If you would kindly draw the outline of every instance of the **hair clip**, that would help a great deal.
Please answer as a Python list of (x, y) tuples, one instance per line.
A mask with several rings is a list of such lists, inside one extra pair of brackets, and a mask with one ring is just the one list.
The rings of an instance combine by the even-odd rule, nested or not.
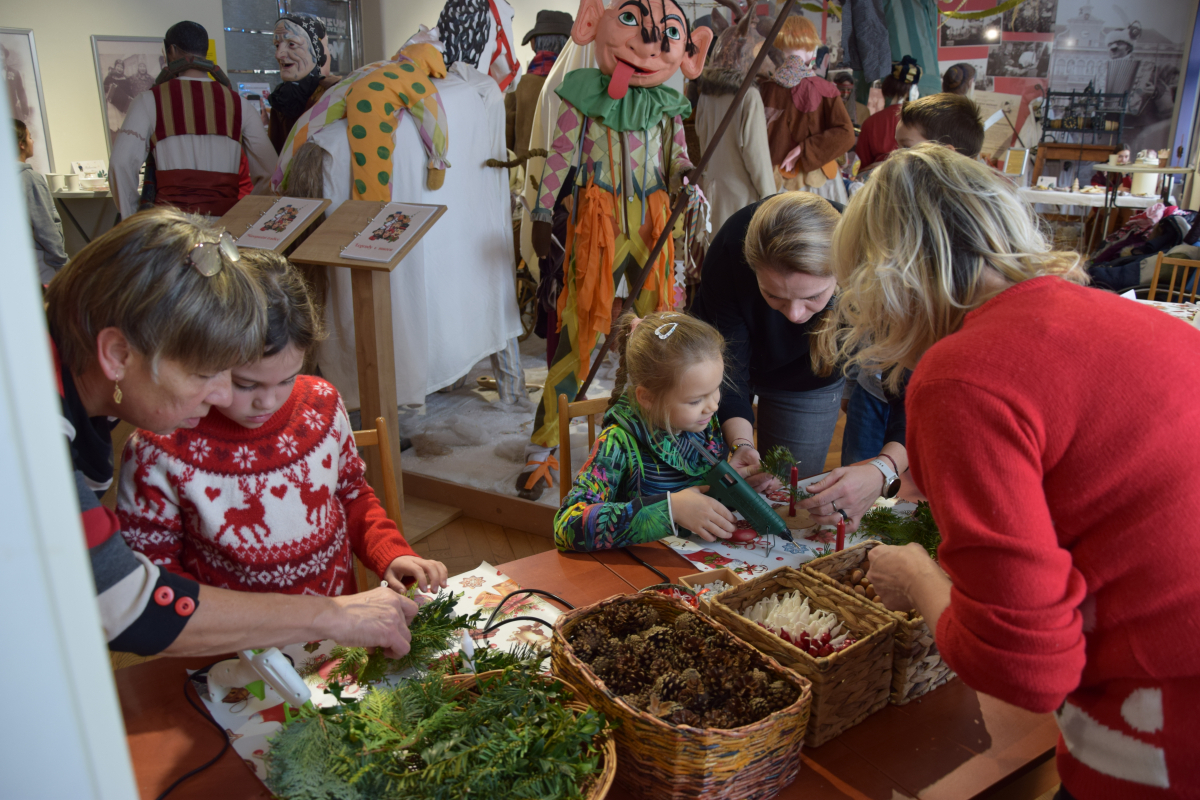
[(654, 332), (657, 337), (661, 340), (667, 339), (678, 327), (678, 323), (667, 323), (658, 327)]

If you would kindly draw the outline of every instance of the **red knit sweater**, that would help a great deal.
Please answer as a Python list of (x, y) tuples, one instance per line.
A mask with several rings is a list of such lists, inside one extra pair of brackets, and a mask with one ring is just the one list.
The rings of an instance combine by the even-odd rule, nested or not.
[(953, 581), (950, 604), (935, 633), (946, 662), (972, 687), (1038, 713), (1059, 709), (1059, 772), (1067, 789), (1079, 798), (1197, 797), (1200, 763), (1194, 742), (1200, 724), (1200, 516), (1195, 505), (1200, 469), (1200, 331), (1151, 307), (1051, 277), (1019, 283), (968, 315), (961, 330), (936, 344), (924, 355), (907, 388), (908, 444), (913, 477), (930, 502), (943, 537), (938, 559)]
[(300, 375), (286, 404), (258, 429), (244, 428), (213, 409), (195, 429), (181, 429), (163, 437), (139, 429), (126, 444), (117, 507), (123, 533), (132, 548), (145, 554), (155, 563), (209, 585), (238, 590), (334, 596), (356, 591), (351, 552), (379, 576), (396, 557), (415, 554), (383, 509), (364, 477), (364, 466), (353, 441), (349, 419), (336, 389), (321, 379)]
[(898, 146), (896, 139), (896, 128), (902, 108), (902, 104), (893, 104), (870, 116), (862, 125), (855, 149), (861, 163), (859, 168), (860, 172), (886, 159)]

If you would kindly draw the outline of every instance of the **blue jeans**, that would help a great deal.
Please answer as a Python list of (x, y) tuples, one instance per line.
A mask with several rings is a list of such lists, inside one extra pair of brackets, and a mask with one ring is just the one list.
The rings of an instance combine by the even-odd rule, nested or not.
[(841, 464), (844, 466), (877, 456), (886, 442), (885, 436), (890, 413), (890, 406), (859, 385), (855, 387), (848, 404), (846, 421), (842, 441)]
[(822, 473), (838, 418), (844, 383), (842, 378), (830, 386), (805, 392), (790, 392), (756, 391), (758, 397), (757, 430), (759, 451), (764, 454), (774, 446), (781, 445), (789, 448), (798, 463), (800, 477), (805, 477)]

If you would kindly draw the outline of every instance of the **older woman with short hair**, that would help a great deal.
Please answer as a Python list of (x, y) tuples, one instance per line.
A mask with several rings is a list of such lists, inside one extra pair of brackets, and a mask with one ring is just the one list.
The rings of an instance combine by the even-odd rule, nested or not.
[(116, 418), (158, 433), (196, 425), (212, 406), (231, 403), (230, 368), (261, 357), (266, 327), (266, 306), (257, 275), (242, 263), (231, 236), (200, 218), (165, 208), (137, 214), (91, 243), (54, 277), (47, 292), (47, 313), (68, 441), (102, 620), (110, 649), (144, 654), (195, 655), (329, 638), (348, 645), (383, 646), (397, 654), (408, 651), (407, 621), (415, 614), (416, 605), (387, 588), (336, 599), (239, 593), (201, 585), (160, 568), (127, 547), (114, 514), (97, 501), (113, 479), (111, 430)]
[(1200, 479), (1200, 359), (1200, 331), (1153, 308), (1084, 286), (1077, 254), (1052, 251), (1031, 208), (1001, 175), (941, 146), (927, 144), (894, 153), (850, 204), (834, 236), (832, 260), (842, 290), (835, 313), (850, 334), (822, 340), (825, 358), (883, 365), (894, 385), (901, 368), (914, 368), (907, 390), (909, 452), (916, 484), (928, 497), (943, 538), (936, 565), (919, 545), (872, 549), (869, 576), (889, 607), (922, 613), (946, 661), (969, 686), (1035, 712), (1055, 711), (1062, 735), (1057, 760), (1065, 798), (1160, 798), (1193, 796), (1200, 774), (1193, 741), (1200, 719), (1200, 528), (1193, 502)]

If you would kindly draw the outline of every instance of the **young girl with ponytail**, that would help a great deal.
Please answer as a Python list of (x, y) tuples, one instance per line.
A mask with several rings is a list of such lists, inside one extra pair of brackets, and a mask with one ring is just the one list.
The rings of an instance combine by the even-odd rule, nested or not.
[[(555, 541), (560, 550), (590, 551), (648, 542), (670, 535), (695, 533), (707, 541), (729, 538), (735, 529), (733, 513), (704, 493), (703, 477), (710, 467), (700, 448), (723, 460), (728, 453), (716, 416), (724, 370), (724, 339), (713, 327), (684, 313), (652, 313), (642, 320), (628, 313), (618, 321), (619, 372), (605, 420), (605, 425), (555, 519)], [(772, 479), (766, 473), (751, 476), (751, 483), (759, 486)], [(757, 470), (746, 468), (743, 475)]]

